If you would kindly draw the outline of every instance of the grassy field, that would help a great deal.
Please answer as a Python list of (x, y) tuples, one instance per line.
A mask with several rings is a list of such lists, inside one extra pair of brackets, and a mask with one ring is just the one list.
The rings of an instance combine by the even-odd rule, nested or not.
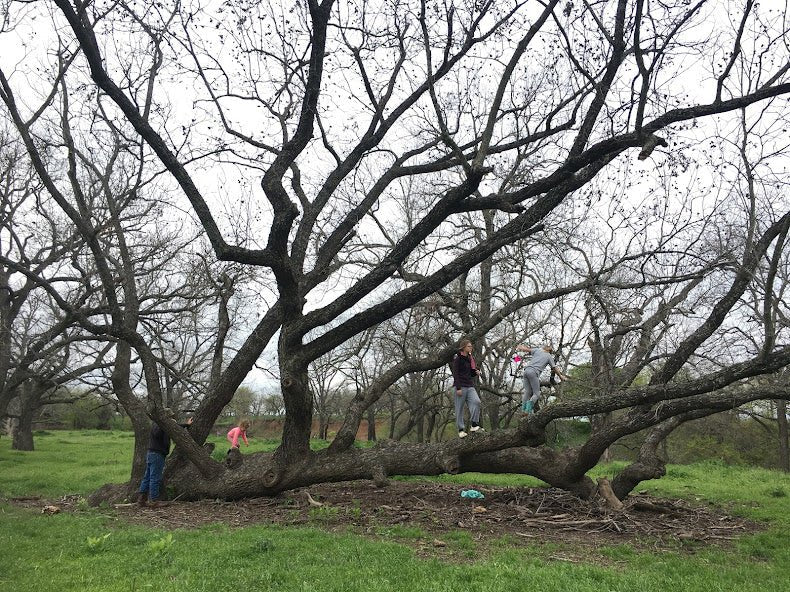
[[(461, 532), (444, 537), (459, 551), (452, 561), (418, 558), (407, 544), (345, 532), (329, 533), (317, 528), (289, 528), (262, 526), (231, 528), (220, 524), (194, 529), (165, 530), (128, 525), (106, 510), (85, 508), (79, 512), (47, 516), (0, 501), (0, 591), (66, 590), (83, 591), (214, 591), (234, 589), (292, 591), (522, 591), (679, 591), (692, 590), (787, 591), (790, 587), (790, 477), (776, 472), (708, 463), (670, 467), (667, 478), (642, 484), (653, 494), (719, 503), (732, 512), (766, 523), (766, 531), (742, 538), (730, 549), (679, 546), (676, 551), (655, 553), (635, 550), (626, 545), (573, 548), (555, 544), (515, 545), (506, 539), (491, 542), (486, 553), (476, 552), (474, 541)], [(128, 475), (133, 437), (123, 432), (54, 432), (36, 435), (36, 452), (11, 452), (8, 438), (0, 439), (0, 497), (39, 495), (52, 498), (67, 494), (86, 494), (107, 481), (123, 481)], [(537, 481), (525, 477), (474, 474), (442, 477), (441, 481), (485, 485), (534, 485)], [(551, 559), (560, 552), (571, 552), (586, 559), (579, 564)], [(276, 442), (251, 440), (250, 451), (271, 449)], [(612, 474), (618, 466), (598, 467), (596, 474)], [(416, 531), (415, 539), (428, 535)]]

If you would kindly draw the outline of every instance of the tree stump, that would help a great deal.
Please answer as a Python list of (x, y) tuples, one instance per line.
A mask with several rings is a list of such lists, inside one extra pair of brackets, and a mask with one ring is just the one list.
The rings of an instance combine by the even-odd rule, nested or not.
[(243, 462), (243, 456), (238, 448), (231, 448), (228, 452), (226, 456), (225, 463), (229, 468), (233, 469), (239, 467)]
[(387, 486), (389, 482), (384, 467), (380, 465), (373, 466), (372, 475), (373, 479), (376, 486), (381, 488)]
[(598, 480), (598, 494), (604, 499), (608, 506), (615, 510), (622, 510), (623, 504), (614, 493), (610, 481), (605, 477), (600, 477)]

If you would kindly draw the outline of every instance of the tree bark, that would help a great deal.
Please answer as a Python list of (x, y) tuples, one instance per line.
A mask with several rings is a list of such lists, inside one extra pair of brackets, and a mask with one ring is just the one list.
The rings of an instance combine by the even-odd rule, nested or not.
[(787, 408), (787, 401), (781, 399), (775, 400), (777, 412), (778, 440), (779, 448), (779, 455), (780, 469), (786, 472), (790, 472), (790, 437), (788, 433)]
[(597, 481), (598, 487), (598, 493), (613, 510), (622, 510), (623, 504), (613, 491), (610, 481), (605, 477), (599, 477)]
[(18, 398), (19, 404), (19, 413), (17, 420), (14, 424), (12, 440), (12, 449), (22, 451), (34, 451), (34, 441), (32, 431), (32, 426), (34, 415), (38, 408), (29, 396), (21, 396)]
[(134, 447), (130, 477), (130, 483), (139, 483), (145, 472), (148, 443), (151, 426), (151, 422), (146, 413), (144, 405), (135, 395), (130, 385), (131, 361), (131, 348), (127, 343), (120, 341), (116, 344), (116, 355), (111, 380), (114, 392), (116, 396), (129, 416), (134, 434)]
[(658, 446), (665, 441), (668, 435), (684, 421), (679, 416), (670, 419), (652, 429), (641, 446), (637, 461), (631, 464), (615, 476), (611, 485), (611, 489), (616, 497), (622, 501), (641, 481), (659, 478), (665, 475), (665, 462), (658, 454)]
[(324, 411), (319, 414), (319, 432), (318, 437), (325, 440), (328, 439), (329, 423), (329, 417)]
[(42, 384), (35, 379), (28, 379), (18, 390), (20, 394), (17, 398), (19, 413), (13, 429), (12, 449), (23, 451), (34, 451), (34, 440), (32, 430), (32, 426), (34, 418), (41, 405), (41, 401), (46, 389)]
[(313, 411), (313, 400), (309, 387), (309, 380), (306, 365), (299, 362), (286, 354), (281, 353), (281, 383), (286, 413), (283, 428), (281, 445), (277, 450), (277, 458), (285, 463), (296, 462), (309, 453), (309, 444), (312, 427)]
[(416, 435), (416, 440), (418, 443), (422, 443), (426, 441), (425, 436), (425, 407), (420, 403), (417, 407), (415, 413), (417, 414), (415, 419)]
[(367, 441), (377, 441), (376, 432), (376, 415), (374, 406), (371, 405), (368, 409), (367, 414)]
[[(183, 499), (220, 498), (229, 500), (272, 495), (282, 491), (321, 482), (335, 482), (347, 480), (370, 479), (380, 482), (388, 475), (434, 475), (478, 470), (512, 472), (515, 466), (516, 470), (530, 468), (540, 473), (541, 477), (557, 484), (561, 483), (574, 491), (591, 493), (596, 489), (593, 483), (568, 484), (562, 481), (562, 473), (546, 462), (546, 454), (553, 455), (548, 449), (523, 448), (495, 451), (485, 455), (478, 455), (468, 452), (475, 447), (473, 440), (488, 437), (474, 435), (462, 440), (456, 439), (440, 444), (397, 443), (389, 440), (381, 441), (372, 449), (351, 449), (334, 454), (326, 450), (307, 453), (298, 460), (285, 465), (278, 462), (276, 454), (264, 453), (241, 455), (241, 462), (233, 468), (226, 467), (215, 478), (207, 478), (188, 463), (180, 463), (167, 473), (167, 484)], [(539, 438), (526, 430), (518, 439), (535, 444), (539, 443)]]

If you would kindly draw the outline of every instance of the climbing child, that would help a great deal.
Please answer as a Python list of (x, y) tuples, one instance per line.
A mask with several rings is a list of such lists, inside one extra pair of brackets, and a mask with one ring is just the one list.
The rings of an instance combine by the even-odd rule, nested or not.
[(250, 426), (250, 421), (245, 419), (239, 423), (237, 427), (232, 428), (227, 434), (227, 438), (230, 444), (231, 448), (239, 448), (239, 436), (244, 441), (245, 445), (249, 446), (246, 433)]
[(540, 381), (539, 376), (546, 366), (550, 366), (552, 371), (558, 376), (560, 380), (568, 380), (567, 376), (563, 374), (555, 364), (554, 359), (552, 355), (554, 351), (553, 346), (547, 344), (539, 348), (523, 345), (518, 345), (515, 350), (531, 354), (531, 358), (525, 364), (523, 376), (524, 393), (522, 399), (522, 413), (529, 414), (533, 412), (534, 405), (540, 395)]

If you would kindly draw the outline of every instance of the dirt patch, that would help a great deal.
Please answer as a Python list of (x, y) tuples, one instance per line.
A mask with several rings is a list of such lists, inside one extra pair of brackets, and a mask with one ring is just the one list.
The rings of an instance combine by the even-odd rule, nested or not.
[[(693, 551), (707, 545), (727, 545), (742, 535), (760, 530), (760, 525), (742, 518), (729, 515), (720, 507), (657, 498), (643, 493), (628, 498), (622, 511), (613, 511), (597, 503), (580, 500), (564, 491), (552, 488), (515, 488), (473, 487), (484, 495), (484, 499), (460, 498), (460, 492), (473, 486), (412, 481), (394, 481), (383, 489), (362, 481), (319, 485), (283, 493), (276, 497), (227, 502), (208, 500), (196, 502), (170, 502), (158, 508), (142, 508), (129, 504), (118, 505), (109, 510), (118, 518), (129, 522), (165, 528), (189, 528), (219, 523), (235, 527), (257, 524), (310, 526), (330, 530), (348, 530), (368, 536), (404, 542), (418, 548), (421, 554), (447, 556), (462, 541), (473, 541), (477, 552), (507, 536), (508, 546), (551, 542), (576, 552), (551, 558), (568, 561), (607, 545), (627, 544), (638, 549)], [(16, 498), (12, 503), (29, 507), (57, 506), (63, 511), (75, 511), (79, 506), (79, 497), (69, 496), (56, 501), (36, 498)]]

